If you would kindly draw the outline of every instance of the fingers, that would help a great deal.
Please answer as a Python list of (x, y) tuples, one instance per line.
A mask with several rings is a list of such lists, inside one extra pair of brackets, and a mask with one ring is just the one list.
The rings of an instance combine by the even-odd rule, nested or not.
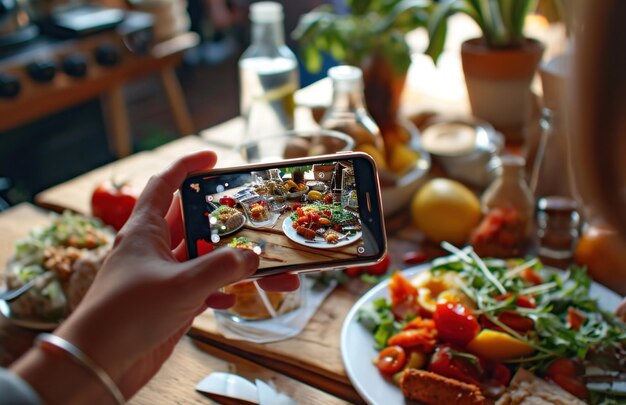
[(188, 258), (186, 241), (182, 240), (172, 251), (173, 254), (177, 261), (182, 262), (187, 261)]
[(136, 212), (145, 212), (158, 215), (163, 218), (167, 213), (172, 202), (173, 194), (180, 186), (184, 179), (191, 173), (196, 172), (213, 167), (217, 160), (217, 155), (212, 151), (206, 150), (193, 153), (182, 158), (173, 163), (169, 168), (159, 174), (152, 177), (145, 188), (138, 200), (135, 209)]
[(206, 298), (205, 303), (208, 307), (215, 309), (226, 309), (231, 307), (235, 305), (236, 300), (235, 296), (231, 294), (227, 294), (218, 292), (212, 294)]
[[(189, 282), (196, 286), (202, 286), (200, 293), (215, 292), (224, 286), (240, 280), (251, 275), (257, 270), (259, 263), (259, 256), (251, 250), (245, 249), (221, 248), (213, 252), (183, 263), (183, 269), (190, 278)], [(193, 290), (200, 290), (198, 287)]]
[(180, 193), (176, 192), (173, 198), (167, 213), (165, 217), (170, 233), (170, 245), (172, 249), (173, 249), (180, 244), (184, 237), (184, 231), (181, 207), (180, 204)]
[(293, 291), (299, 288), (300, 284), (299, 276), (295, 274), (289, 274), (285, 273), (279, 275), (271, 276), (257, 280), (259, 285), (266, 291), (273, 292), (280, 292)]

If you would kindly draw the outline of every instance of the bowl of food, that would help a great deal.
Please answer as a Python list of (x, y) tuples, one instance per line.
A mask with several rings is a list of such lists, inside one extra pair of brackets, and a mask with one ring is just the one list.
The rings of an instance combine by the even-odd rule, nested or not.
[(383, 209), (386, 217), (392, 215), (408, 205), (413, 195), (424, 181), (431, 166), (431, 156), (422, 146), (419, 130), (408, 120), (400, 120), (396, 128), (385, 134), (386, 161), (378, 165), (379, 176), (380, 180)]
[(308, 131), (289, 131), (279, 134), (260, 137), (252, 139), (238, 146), (238, 150), (246, 161), (251, 163), (266, 162), (273, 162), (286, 159), (308, 157), (353, 150), (354, 146), (354, 142), (352, 138), (345, 134), (337, 131), (319, 129)]
[(21, 296), (9, 303), (3, 301), (0, 310), (3, 315), (15, 323), (27, 327), (50, 329), (67, 317), (77, 306), (87, 291), (113, 244), (115, 234), (112, 228), (106, 227), (98, 220), (67, 212), (62, 215), (54, 217), (49, 225), (42, 229), (33, 230), (27, 238), (17, 241), (15, 245), (15, 252), (8, 262), (5, 273), (5, 283), (8, 290), (17, 289), (32, 280), (37, 279), (33, 287)]

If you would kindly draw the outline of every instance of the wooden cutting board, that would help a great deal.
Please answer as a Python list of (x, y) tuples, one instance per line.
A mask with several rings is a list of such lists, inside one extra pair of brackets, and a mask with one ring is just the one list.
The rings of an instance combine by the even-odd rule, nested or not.
[(226, 339), (219, 331), (211, 309), (196, 318), (189, 334), (197, 340), (208, 343), (225, 351), (232, 352), (318, 388), (353, 403), (363, 403), (361, 399), (352, 386), (345, 372), (340, 351), (340, 338), (343, 322), (349, 310), (363, 293), (371, 286), (355, 279), (346, 285), (336, 288), (323, 303), (300, 334), (286, 340), (262, 344)]

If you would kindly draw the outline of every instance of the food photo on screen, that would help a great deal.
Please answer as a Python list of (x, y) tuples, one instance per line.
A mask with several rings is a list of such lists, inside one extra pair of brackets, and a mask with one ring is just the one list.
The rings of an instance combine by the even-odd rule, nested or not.
[(190, 257), (200, 256), (222, 246), (251, 249), (257, 253), (261, 259), (259, 269), (267, 269), (276, 267), (351, 260), (356, 258), (379, 253), (375, 242), (372, 238), (364, 237), (357, 186), (357, 177), (351, 159), (304, 166), (279, 166), (264, 170), (250, 170), (234, 173), (200, 176), (183, 189), (185, 203), (187, 236), (190, 241)]

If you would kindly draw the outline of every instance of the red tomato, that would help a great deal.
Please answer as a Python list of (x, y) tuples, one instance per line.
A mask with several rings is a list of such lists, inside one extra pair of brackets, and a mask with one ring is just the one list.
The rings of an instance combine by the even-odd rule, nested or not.
[(582, 325), (584, 324), (585, 320), (585, 315), (581, 312), (573, 307), (569, 307), (567, 313), (567, 322), (570, 328), (575, 330), (579, 330)]
[(557, 375), (564, 375), (570, 377), (577, 377), (581, 375), (584, 371), (581, 365), (570, 359), (561, 358), (557, 358), (551, 362), (547, 369), (548, 377), (553, 377)]
[(464, 354), (461, 352), (457, 352), (448, 345), (440, 345), (432, 357), (431, 361), (428, 366), (428, 370), (443, 376), (451, 378), (468, 383), (478, 385), (480, 384), (480, 380), (483, 376), (477, 368), (467, 360), (459, 356), (458, 354)]
[(349, 277), (356, 277), (360, 275), (362, 273), (363, 269), (360, 267), (351, 267), (353, 268), (348, 268), (345, 270), (345, 274)]
[[(534, 300), (533, 299), (523, 295), (517, 296), (516, 303), (517, 307), (528, 308), (536, 308), (536, 305)], [(507, 293), (494, 296), (495, 299), (501, 301), (505, 300), (512, 296), (512, 293), (508, 292)]]
[(534, 285), (538, 285), (543, 283), (543, 280), (540, 275), (531, 268), (526, 268), (520, 273), (520, 277), (525, 281), (529, 283)]
[(472, 340), (480, 331), (480, 326), (476, 318), (469, 309), (460, 304), (447, 302), (438, 304), (433, 317), (439, 336), (441, 340), (464, 346)]
[(378, 359), (376, 363), (377, 367), (381, 373), (389, 375), (395, 374), (403, 368), (406, 362), (406, 355), (405, 350), (398, 346), (389, 346), (381, 351), (379, 355)]
[(534, 321), (531, 319), (522, 315), (517, 312), (507, 310), (502, 312), (498, 316), (498, 320), (516, 331), (524, 333), (529, 331), (534, 330)]
[(509, 369), (505, 366), (501, 364), (496, 363), (494, 367), (492, 378), (501, 385), (508, 386), (511, 379), (511, 373)]
[(218, 199), (219, 204), (224, 205), (231, 207), (234, 207), (236, 204), (236, 200), (233, 198), (229, 196), (223, 196)]
[(427, 255), (423, 252), (419, 251), (411, 251), (404, 254), (403, 259), (405, 264), (419, 264), (424, 262), (428, 259)]
[(380, 262), (377, 263), (373, 265), (365, 267), (365, 270), (368, 274), (373, 275), (381, 275), (386, 274), (388, 270), (390, 265), (390, 259), (388, 255), (385, 255)]
[(130, 216), (138, 197), (138, 192), (128, 183), (115, 184), (111, 181), (107, 181), (97, 186), (92, 194), (91, 203), (92, 214), (96, 217), (100, 218), (104, 223), (110, 225), (117, 230), (120, 230)]
[(547, 378), (553, 381), (562, 388), (567, 391), (571, 394), (579, 398), (583, 399), (587, 399), (589, 395), (589, 392), (585, 384), (581, 379), (560, 374), (556, 374), (558, 375), (550, 376)]

